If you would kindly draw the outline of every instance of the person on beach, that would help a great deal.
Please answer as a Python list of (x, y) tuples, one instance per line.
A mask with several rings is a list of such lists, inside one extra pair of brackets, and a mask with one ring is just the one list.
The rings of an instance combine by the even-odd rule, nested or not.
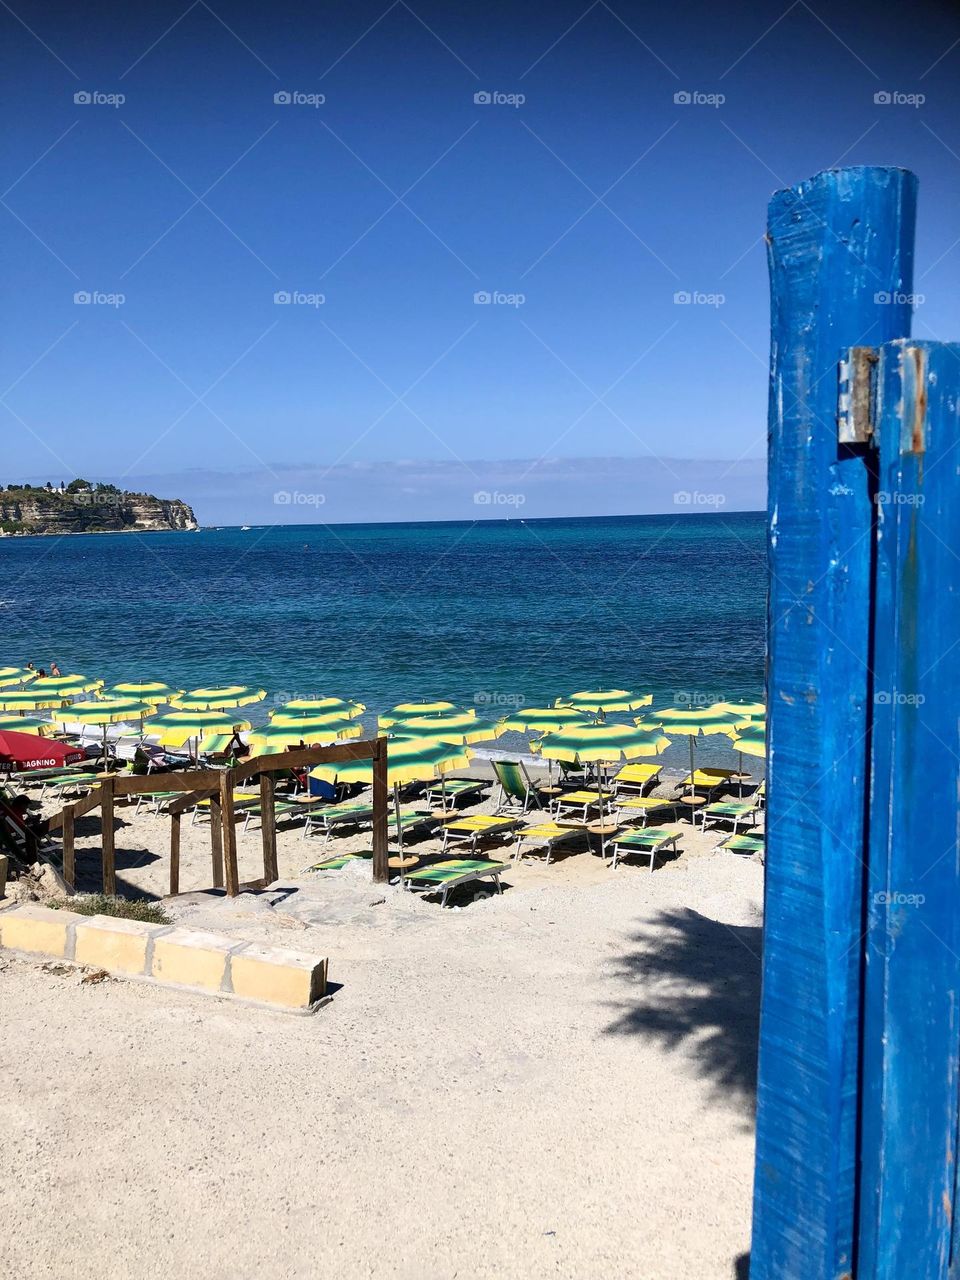
[(47, 674), (44, 668), (40, 668), (38, 672), (38, 678), (42, 679), (46, 677)]
[(61, 671), (56, 661), (52, 661), (50, 667), (50, 675), (53, 677), (61, 677)]
[(250, 754), (250, 749), (248, 745), (244, 743), (240, 733), (240, 725), (233, 725), (233, 734), (225, 752), (236, 761)]
[(30, 661), (26, 663), (26, 669), (31, 671), (35, 670), (34, 662)]

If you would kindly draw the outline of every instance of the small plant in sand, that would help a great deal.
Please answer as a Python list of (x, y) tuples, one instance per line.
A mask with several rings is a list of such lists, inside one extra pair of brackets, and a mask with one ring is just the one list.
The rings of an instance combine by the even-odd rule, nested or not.
[(160, 904), (144, 899), (130, 900), (98, 894), (91, 894), (49, 901), (46, 905), (56, 909), (63, 909), (85, 915), (103, 915), (155, 924), (172, 924), (172, 919)]

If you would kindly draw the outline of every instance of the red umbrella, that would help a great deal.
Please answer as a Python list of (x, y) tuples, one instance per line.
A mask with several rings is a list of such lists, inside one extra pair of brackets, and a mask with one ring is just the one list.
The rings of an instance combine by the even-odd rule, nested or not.
[(49, 768), (65, 766), (86, 759), (85, 752), (74, 747), (28, 734), (0, 730), (0, 771)]

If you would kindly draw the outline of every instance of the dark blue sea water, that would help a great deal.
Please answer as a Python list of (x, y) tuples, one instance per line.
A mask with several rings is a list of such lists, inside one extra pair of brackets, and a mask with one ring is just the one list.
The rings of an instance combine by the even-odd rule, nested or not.
[(373, 711), (419, 696), (438, 697), (492, 711), (547, 702), (580, 688), (611, 687), (650, 689), (657, 703), (682, 699), (753, 698), (762, 695), (765, 592), (764, 518), (760, 513), (555, 520), (234, 528), (188, 533), (2, 539), (0, 543), (0, 665), (33, 662), (116, 680), (161, 678), (186, 688), (231, 681), (261, 685), (275, 698), (329, 694), (363, 700)]

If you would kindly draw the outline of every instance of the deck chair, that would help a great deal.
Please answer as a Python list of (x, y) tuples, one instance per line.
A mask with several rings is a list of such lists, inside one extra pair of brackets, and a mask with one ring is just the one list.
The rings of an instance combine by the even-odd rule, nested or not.
[(499, 787), (499, 793), (496, 809), (497, 813), (516, 811), (525, 815), (530, 807), (543, 808), (545, 804), (544, 796), (541, 790), (530, 776), (524, 764), (519, 761), (493, 760), (491, 762)]
[(678, 806), (676, 799), (658, 797), (628, 794), (624, 796), (616, 795), (610, 807), (615, 811), (617, 823), (634, 823), (639, 821), (641, 825), (646, 825), (652, 813), (662, 813), (667, 810), (675, 813)]
[[(287, 799), (275, 795), (274, 802), (274, 812), (275, 820), (286, 819), (296, 819), (310, 814), (311, 806), (309, 802)], [(246, 833), (252, 821), (262, 818), (262, 804), (258, 798), (257, 802), (244, 805), (242, 809), (243, 823), (242, 834)], [(320, 804), (324, 802), (318, 797), (315, 803)]]
[(747, 856), (757, 854), (764, 855), (765, 841), (763, 834), (735, 833), (726, 837), (715, 847), (714, 852), (723, 850)]
[(469, 844), (471, 854), (475, 852), (478, 841), (484, 838), (501, 835), (511, 832), (519, 825), (519, 818), (500, 815), (472, 815), (444, 822), (442, 826), (443, 840), (441, 854), (445, 854), (451, 844)]
[(373, 807), (369, 802), (359, 801), (334, 805), (326, 804), (321, 807), (309, 809), (301, 838), (321, 834), (324, 839), (324, 849), (337, 828), (362, 826), (373, 820)]
[(403, 887), (409, 891), (426, 893), (441, 892), (441, 908), (446, 907), (449, 894), (454, 888), (467, 883), (492, 879), (498, 893), (502, 893), (500, 875), (509, 869), (507, 864), (481, 859), (448, 859), (426, 866), (407, 871), (403, 878)]
[[(553, 818), (558, 819), (565, 810), (580, 810), (582, 819), (586, 820), (589, 809), (600, 807), (600, 796), (596, 789), (583, 789), (561, 794), (553, 799)], [(603, 790), (602, 797), (604, 810), (612, 806), (613, 797), (611, 792)]]
[(340, 870), (347, 865), (357, 861), (369, 861), (373, 858), (372, 851), (361, 851), (337, 855), (320, 861), (305, 868), (303, 873)]
[(682, 832), (680, 827), (667, 827), (637, 829), (631, 828), (619, 831), (604, 844), (604, 851), (608, 848), (612, 849), (612, 869), (616, 869), (619, 860), (631, 854), (645, 855), (649, 857), (649, 865), (652, 873), (657, 853), (667, 849), (677, 852), (677, 841)]
[[(234, 796), (234, 808), (241, 813), (249, 806), (259, 801), (260, 797), (260, 792), (258, 788), (256, 791), (235, 791)], [(194, 825), (198, 819), (209, 819), (212, 802), (212, 798), (207, 798), (198, 801), (192, 810), (190, 825)]]
[(79, 797), (87, 794), (98, 782), (90, 772), (82, 773), (64, 774), (57, 777), (45, 779), (41, 787), (40, 799), (43, 799), (49, 789), (60, 801), (70, 795)]
[(683, 779), (676, 784), (674, 789), (678, 792), (689, 789), (692, 785), (696, 792), (711, 794), (719, 790), (730, 789), (734, 771), (713, 768), (695, 769), (692, 774), (688, 773)]
[(515, 862), (523, 862), (524, 846), (530, 845), (546, 851), (545, 865), (549, 866), (555, 846), (574, 839), (583, 839), (586, 834), (586, 826), (561, 825), (554, 821), (548, 821), (529, 825), (518, 831), (514, 857)]
[(766, 804), (766, 779), (764, 778), (759, 784), (752, 797), (756, 801), (758, 809), (765, 810)]
[(450, 779), (443, 782), (432, 783), (425, 789), (425, 797), (428, 804), (445, 809), (450, 808), (455, 808), (458, 801), (471, 797), (479, 798), (484, 789), (488, 785), (484, 780)]
[(752, 800), (744, 801), (723, 801), (710, 804), (704, 807), (700, 812), (702, 829), (706, 830), (708, 823), (712, 825), (719, 823), (732, 823), (735, 835), (740, 824), (748, 827), (755, 825), (757, 813), (756, 803)]
[(647, 788), (658, 784), (661, 779), (661, 765), (632, 763), (623, 766), (615, 776), (613, 782), (615, 793), (635, 793), (643, 795)]

